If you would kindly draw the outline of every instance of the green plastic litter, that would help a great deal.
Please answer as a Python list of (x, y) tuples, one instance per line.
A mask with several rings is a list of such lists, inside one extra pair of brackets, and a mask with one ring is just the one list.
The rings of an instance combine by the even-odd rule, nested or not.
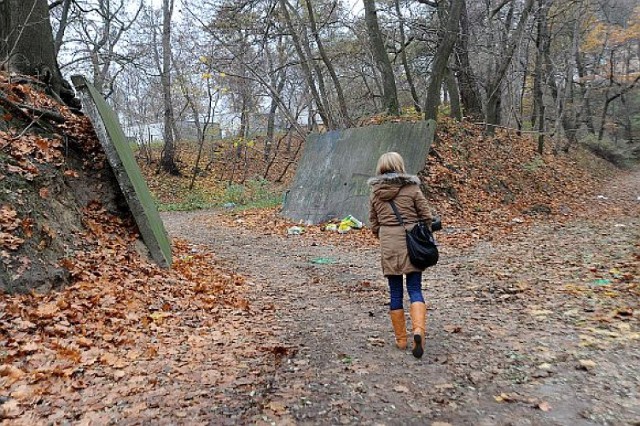
[(608, 285), (612, 283), (612, 281), (608, 279), (596, 279), (598, 280), (594, 280), (591, 284), (595, 286), (604, 286)]
[(316, 258), (311, 260), (312, 263), (317, 264), (332, 264), (336, 263), (336, 260), (332, 258), (326, 257), (319, 257), (321, 258)]

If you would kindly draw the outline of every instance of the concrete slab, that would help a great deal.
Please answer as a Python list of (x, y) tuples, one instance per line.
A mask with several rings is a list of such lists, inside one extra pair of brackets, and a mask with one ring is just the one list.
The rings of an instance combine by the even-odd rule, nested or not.
[(77, 75), (71, 77), (82, 103), (83, 110), (89, 117), (116, 177), (137, 224), (142, 238), (149, 250), (152, 258), (159, 265), (163, 267), (170, 267), (172, 262), (170, 243), (164, 226), (146, 183), (120, 125), (116, 114), (97, 90), (82, 76)]
[(431, 120), (414, 123), (394, 123), (335, 131), (319, 134), (312, 134), (307, 138), (301, 160), (297, 169), (293, 184), (287, 194), (283, 208), (283, 216), (309, 224), (317, 224), (336, 218), (342, 218), (350, 214), (363, 222), (368, 223), (368, 206), (370, 190), (366, 181), (374, 175), (378, 158), (385, 152), (394, 151), (399, 152), (404, 158), (407, 173), (414, 174), (423, 169), (435, 131), (435, 122)]

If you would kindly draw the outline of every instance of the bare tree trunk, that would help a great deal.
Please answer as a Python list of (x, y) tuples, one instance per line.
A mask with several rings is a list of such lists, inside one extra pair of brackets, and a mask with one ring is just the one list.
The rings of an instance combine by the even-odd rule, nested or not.
[(4, 69), (21, 74), (33, 76), (47, 84), (55, 95), (59, 95), (64, 102), (73, 106), (79, 106), (70, 85), (63, 79), (57, 61), (52, 29), (50, 21), (48, 4), (46, 0), (5, 0), (0, 2), (0, 69)]
[(610, 81), (610, 85), (607, 89), (605, 96), (606, 96), (605, 103), (601, 115), (601, 123), (600, 128), (598, 134), (598, 140), (600, 141), (603, 139), (606, 122), (606, 118), (608, 114), (608, 110), (612, 102), (619, 98), (624, 96), (628, 92), (633, 90), (640, 81), (640, 75), (636, 76), (636, 78), (627, 86), (622, 87), (618, 92), (610, 96), (609, 95), (611, 87), (614, 85), (613, 76), (613, 69), (610, 73), (611, 76)]
[[(276, 94), (271, 96), (269, 111), (267, 121), (267, 130), (264, 144), (263, 157), (265, 162), (268, 162), (270, 158), (274, 140), (276, 115), (279, 105), (278, 100), (286, 84), (287, 78), (286, 70), (282, 69), (275, 70), (279, 68), (274, 62), (270, 51), (267, 47), (264, 52), (268, 63), (270, 86), (275, 86), (275, 90)], [(283, 40), (284, 36), (277, 36), (276, 51), (278, 55), (279, 63), (283, 63), (286, 55)]]
[(312, 32), (322, 59), (328, 71), (335, 88), (338, 100), (339, 107), (343, 123), (348, 127), (352, 125), (342, 88), (336, 72), (331, 60), (328, 56), (325, 50), (319, 34), (311, 1), (305, 1), (306, 4)]
[(301, 67), (316, 105), (318, 109), (318, 113), (323, 121), (324, 125), (330, 129), (334, 129), (332, 120), (329, 114), (324, 108), (324, 104), (319, 93), (311, 71), (311, 67), (309, 63), (311, 59), (306, 56), (299, 36), (292, 22), (289, 10), (290, 5), (289, 5), (287, 0), (279, 0), (284, 19), (291, 36), (295, 48), (299, 58)]
[(496, 85), (490, 93), (490, 95), (487, 101), (486, 112), (486, 121), (487, 125), (486, 129), (486, 133), (490, 135), (495, 133), (495, 127), (500, 124), (500, 120), (502, 100), (502, 85)]
[(523, 71), (522, 83), (520, 87), (519, 106), (519, 114), (516, 114), (517, 128), (518, 128), (517, 135), (520, 136), (523, 128), (524, 110), (524, 103), (525, 95), (527, 88), (528, 77), (529, 63), (529, 52), (530, 44), (529, 40), (527, 40), (524, 57), (525, 59), (523, 66), (524, 73)]
[[(590, 133), (594, 135), (596, 134), (595, 126), (593, 122), (593, 115), (591, 106), (590, 101), (590, 97), (589, 90), (586, 88), (584, 83), (582, 83), (582, 93), (583, 103), (584, 117), (584, 121)], [(576, 66), (578, 74), (580, 81), (584, 81), (586, 74), (585, 68), (582, 61), (582, 55), (577, 49), (575, 53)]]
[(516, 28), (506, 44), (503, 55), (496, 70), (491, 77), (487, 87), (487, 94), (488, 98), (487, 102), (486, 121), (487, 125), (486, 129), (486, 133), (490, 135), (495, 133), (495, 126), (499, 124), (500, 110), (502, 91), (501, 89), (502, 81), (511, 63), (516, 48), (520, 41), (526, 25), (528, 18), (533, 6), (534, 0), (527, 0)]
[[(272, 99), (270, 105), (268, 116), (267, 126), (267, 130), (264, 149), (263, 156), (264, 154), (264, 161), (268, 161), (271, 154), (271, 148), (272, 148), (275, 130), (275, 119), (278, 106), (277, 102)], [(278, 85), (277, 90), (281, 91), (284, 87), (285, 79), (281, 79)]]
[[(568, 152), (569, 148), (577, 143), (577, 124), (576, 113), (573, 108), (569, 109), (569, 105), (573, 105), (573, 100), (575, 96), (573, 77), (574, 73), (574, 68), (569, 63), (571, 58), (567, 58), (566, 72), (565, 77), (565, 92), (563, 98), (559, 99), (557, 111), (558, 117), (555, 128), (559, 127), (558, 119), (562, 125), (566, 141), (563, 147), (564, 152)], [(550, 63), (549, 58), (546, 62)]]
[[(538, 145), (537, 149), (539, 154), (543, 155), (544, 145), (545, 117), (545, 109), (542, 86), (543, 74), (543, 61), (546, 56), (544, 51), (548, 48), (546, 18), (547, 9), (545, 0), (538, 0), (538, 9), (536, 15), (537, 26), (536, 49), (536, 60), (534, 82), (534, 106), (531, 121), (535, 129), (536, 118), (538, 121)], [(549, 78), (553, 81), (553, 75)], [(544, 72), (544, 75), (550, 75)]]
[(59, 27), (55, 35), (54, 46), (54, 50), (57, 57), (63, 40), (64, 35), (68, 22), (69, 11), (70, 11), (72, 0), (64, 0), (61, 7), (63, 7), (60, 20)]
[(633, 123), (631, 117), (631, 109), (628, 104), (624, 95), (621, 95), (620, 99), (622, 104), (624, 113), (624, 125), (626, 136), (627, 142), (632, 143), (634, 139), (633, 136)]
[(337, 123), (334, 117), (324, 79), (324, 75), (314, 54), (311, 49), (311, 44), (308, 37), (306, 23), (297, 13), (294, 8), (298, 21), (302, 26), (300, 34), (301, 45), (304, 50), (309, 66), (309, 68), (315, 72), (315, 80), (317, 84), (319, 95), (318, 101), (321, 103), (320, 107), (326, 115), (328, 120), (325, 124), (329, 129), (333, 129), (337, 128)]
[(395, 0), (395, 7), (399, 22), (399, 32), (401, 48), (400, 55), (406, 77), (416, 112), (421, 113), (422, 112), (421, 103), (415, 85), (410, 67), (408, 61), (406, 53), (407, 43), (404, 28), (404, 19), (400, 8), (400, 4), (399, 0)]
[[(193, 190), (197, 176), (201, 171), (200, 164), (204, 147), (206, 140), (206, 133), (213, 119), (215, 109), (214, 98), (214, 94), (209, 80), (207, 80), (207, 85), (206, 89), (207, 97), (207, 113), (202, 117), (198, 107), (198, 103), (191, 91), (191, 88), (184, 84), (186, 80), (183, 70), (176, 66), (176, 70), (178, 74), (178, 79), (182, 93), (187, 103), (187, 107), (190, 109), (193, 116), (198, 146), (198, 151), (189, 186), (189, 190)], [(172, 63), (176, 64), (175, 59)]]
[(175, 161), (175, 144), (173, 132), (174, 119), (173, 114), (173, 107), (171, 95), (171, 22), (174, 4), (174, 0), (163, 0), (162, 50), (162, 59), (161, 80), (164, 108), (163, 112), (164, 124), (164, 144), (163, 153), (160, 165), (163, 170), (173, 175), (179, 175), (180, 173)]
[[(570, 106), (574, 103), (570, 101), (574, 98), (574, 84), (573, 80), (574, 72), (574, 68), (571, 62), (571, 58), (575, 57), (575, 52), (578, 48), (578, 34), (580, 26), (578, 22), (575, 23), (574, 28), (571, 51), (565, 57), (564, 93), (559, 89), (554, 76), (555, 75), (553, 62), (551, 56), (551, 41), (548, 23), (545, 18), (544, 27), (544, 44), (543, 48), (544, 56), (544, 69), (543, 73), (548, 76), (548, 84), (551, 89), (551, 93), (556, 105), (554, 130), (552, 134), (555, 134), (561, 126), (563, 130), (566, 141), (563, 147), (563, 152), (568, 152), (569, 147), (577, 143), (577, 128), (575, 112)], [(554, 146), (554, 152), (557, 150)]]
[(451, 109), (450, 116), (458, 121), (462, 121), (462, 112), (460, 100), (460, 94), (457, 82), (450, 68), (446, 68), (446, 83), (450, 96), (450, 103)]
[(382, 93), (384, 107), (388, 115), (399, 115), (400, 113), (397, 91), (393, 69), (383, 40), (381, 31), (378, 22), (375, 0), (363, 0), (364, 4), (365, 19), (372, 50), (376, 64), (382, 76), (383, 88)]
[(424, 113), (425, 119), (436, 119), (438, 106), (440, 102), (440, 92), (443, 80), (445, 77), (447, 64), (455, 43), (458, 29), (463, 0), (452, 0), (449, 8), (447, 21), (440, 39), (438, 45), (435, 55), (434, 63), (432, 67), (430, 83), (427, 89)]
[(476, 78), (470, 65), (468, 44), (469, 34), (469, 24), (467, 14), (466, 2), (463, 0), (463, 5), (460, 16), (460, 33), (456, 43), (455, 52), (455, 61), (457, 69), (457, 77), (461, 100), (464, 110), (464, 115), (476, 120), (480, 120), (483, 116), (482, 102), (478, 89)]

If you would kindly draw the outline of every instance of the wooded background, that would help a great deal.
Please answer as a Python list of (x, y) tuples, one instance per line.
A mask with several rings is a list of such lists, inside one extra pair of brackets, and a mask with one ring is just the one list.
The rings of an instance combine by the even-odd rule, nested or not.
[(567, 151), (580, 142), (610, 159), (640, 155), (640, 7), (637, 0), (370, 0), (358, 1), (324, 0), (303, 1), (287, 0), (7, 0), (0, 2), (0, 59), (3, 68), (44, 78), (64, 100), (69, 91), (61, 77), (83, 72), (113, 105), (125, 127), (160, 125), (163, 142), (161, 169), (178, 174), (175, 162), (176, 148), (182, 140), (180, 122), (190, 122), (200, 143), (221, 129), (238, 147), (259, 136), (265, 160), (271, 157), (273, 144), (287, 134), (303, 137), (311, 131), (351, 127), (374, 115), (416, 112), (429, 119), (443, 113), (483, 124), (490, 135), (498, 125), (535, 134), (538, 150)]

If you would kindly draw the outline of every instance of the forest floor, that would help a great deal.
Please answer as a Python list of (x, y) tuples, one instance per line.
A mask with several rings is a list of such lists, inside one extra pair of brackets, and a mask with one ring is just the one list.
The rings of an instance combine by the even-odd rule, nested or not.
[[(287, 235), (293, 223), (278, 215), (278, 208), (162, 213), (172, 240), (172, 269), (161, 269), (147, 257), (129, 212), (118, 209), (116, 183), (102, 172), (106, 160), (89, 121), (50, 100), (39, 88), (0, 75), (0, 94), (6, 97), (0, 111), (0, 251), (2, 280), (32, 282), (34, 291), (0, 293), (0, 425), (207, 424), (426, 424), (521, 425), (640, 424), (640, 306), (640, 172), (614, 172), (611, 166), (576, 146), (569, 155), (555, 155), (551, 145), (539, 156), (532, 139), (504, 130), (487, 139), (481, 126), (442, 119), (422, 176), (424, 191), (446, 227), (438, 235), (443, 258), (423, 275), (429, 311), (426, 354), (420, 361), (395, 348), (387, 309), (387, 288), (379, 267), (377, 241), (368, 229), (341, 234), (325, 231), (322, 226), (307, 226), (301, 235)], [(187, 145), (180, 161), (182, 176), (158, 174), (151, 155), (141, 163), (153, 195), (164, 208), (197, 208), (215, 205), (273, 205), (292, 177), (303, 143), (281, 139), (270, 162), (264, 162), (264, 147), (251, 141), (208, 146), (208, 165), (199, 173), (196, 188), (189, 190), (195, 163)], [(46, 122), (22, 104), (53, 112), (58, 121)], [(382, 117), (362, 125), (379, 125)]]
[[(204, 421), (265, 424), (410, 424), (539, 425), (640, 424), (640, 298), (640, 172), (622, 174), (606, 184), (606, 191), (582, 201), (587, 209), (563, 220), (544, 218), (528, 223), (518, 223), (510, 232), (462, 249), (453, 244), (442, 244), (440, 264), (424, 273), (424, 290), (428, 306), (426, 353), (420, 361), (395, 347), (389, 318), (386, 283), (380, 272), (377, 246), (337, 234), (328, 239), (320, 233), (293, 235), (275, 231), (266, 224), (254, 227), (240, 214), (232, 216), (223, 211), (173, 212), (162, 215), (171, 236), (212, 248), (219, 262), (248, 278), (245, 296), (257, 316), (249, 328), (237, 332), (233, 339), (252, 349), (277, 340), (277, 359), (260, 389), (247, 391), (244, 410), (218, 417), (198, 417)], [(453, 241), (468, 230), (445, 228), (442, 241)]]

